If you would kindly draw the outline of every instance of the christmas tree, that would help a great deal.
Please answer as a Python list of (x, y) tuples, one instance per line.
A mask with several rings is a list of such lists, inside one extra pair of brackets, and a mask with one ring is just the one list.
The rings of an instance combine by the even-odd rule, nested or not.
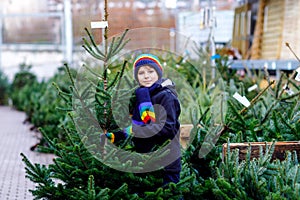
[[(54, 163), (47, 166), (31, 163), (23, 153), (23, 160), (26, 164), (26, 172), (29, 179), (37, 184), (36, 188), (31, 191), (36, 199), (122, 199), (179, 199), (183, 197), (198, 197), (203, 193), (199, 179), (187, 163), (183, 165), (182, 175), (183, 179), (177, 185), (172, 183), (162, 188), (162, 166), (155, 166), (156, 161), (162, 158), (166, 152), (161, 151), (143, 155), (130, 150), (132, 146), (130, 140), (126, 140), (118, 145), (114, 145), (106, 140), (105, 134), (120, 129), (120, 124), (124, 119), (115, 117), (113, 110), (121, 111), (123, 101), (130, 102), (130, 98), (125, 98), (131, 95), (134, 89), (131, 82), (123, 75), (127, 63), (125, 59), (122, 64), (113, 62), (113, 58), (121, 51), (129, 40), (124, 40), (127, 30), (119, 37), (113, 38), (110, 44), (105, 41), (103, 50), (97, 45), (90, 31), (86, 29), (88, 39), (84, 38), (84, 49), (101, 64), (94, 68), (84, 65), (84, 70), (78, 72), (75, 78), (66, 63), (65, 67), (71, 83), (68, 90), (63, 90), (57, 84), (53, 83), (58, 93), (59, 97), (65, 101), (65, 107), (61, 107), (60, 110), (66, 110), (68, 120), (60, 124), (64, 132), (64, 142), (51, 137), (41, 128), (41, 132), (48, 145), (48, 149), (55, 154)], [(131, 90), (121, 87), (121, 80), (127, 82)], [(128, 116), (128, 109), (124, 110), (124, 116)], [(43, 149), (47, 152), (47, 146)], [(106, 33), (104, 38), (108, 39)]]

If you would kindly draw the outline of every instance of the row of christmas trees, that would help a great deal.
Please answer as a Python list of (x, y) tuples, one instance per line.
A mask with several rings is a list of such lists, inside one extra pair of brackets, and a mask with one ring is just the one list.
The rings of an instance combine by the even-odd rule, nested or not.
[[(297, 199), (299, 195), (298, 162), (296, 153), (290, 151), (284, 161), (272, 160), (273, 145), (266, 154), (261, 151), (260, 159), (252, 159), (249, 154), (245, 160), (239, 160), (237, 151), (221, 156), (223, 143), (266, 141), (284, 141), (299, 140), (300, 126), (299, 98), (300, 90), (294, 74), (290, 75), (283, 73), (279, 80), (274, 83), (269, 78), (266, 70), (264, 74), (269, 82), (264, 88), (247, 89), (263, 80), (260, 74), (248, 74), (244, 79), (228, 69), (229, 63), (226, 56), (216, 60), (218, 73), (216, 79), (209, 79), (203, 62), (207, 57), (205, 50), (197, 60), (170, 54), (160, 54), (160, 58), (169, 67), (170, 75), (175, 71), (179, 73), (190, 87), (180, 87), (179, 95), (183, 97), (183, 107), (189, 112), (182, 119), (193, 124), (188, 147), (182, 150), (183, 168), (181, 174), (182, 180), (177, 184), (171, 184), (167, 187), (160, 188), (162, 170), (146, 173), (131, 173), (127, 169), (139, 167), (143, 169), (145, 163), (141, 163), (137, 166), (129, 160), (122, 160), (119, 151), (109, 145), (102, 146), (99, 139), (105, 130), (111, 130), (116, 123), (113, 119), (112, 104), (117, 91), (126, 96), (128, 88), (120, 86), (120, 81), (124, 81), (131, 88), (132, 83), (126, 70), (132, 63), (132, 57), (125, 57), (105, 65), (112, 57), (120, 52), (126, 43), (123, 37), (115, 38), (111, 45), (110, 51), (104, 52), (93, 42), (93, 37), (87, 32), (89, 37), (85, 41), (85, 48), (90, 54), (105, 64), (94, 67), (85, 66), (83, 71), (72, 70), (67, 65), (48, 81), (38, 82), (28, 69), (21, 70), (14, 79), (11, 96), (15, 107), (25, 111), (29, 122), (42, 133), (41, 141), (37, 149), (56, 154), (53, 164), (46, 166), (31, 162), (22, 154), (23, 160), (26, 164), (27, 177), (38, 185), (32, 192), (36, 199), (173, 199), (226, 199), (230, 198), (243, 199)], [(249, 107), (245, 106), (233, 97), (237, 93), (251, 100)], [(119, 148), (127, 150), (128, 146), (124, 145)], [(96, 126), (92, 121), (96, 119)], [(141, 159), (148, 160), (147, 156)]]
[[(193, 128), (190, 133), (190, 141), (186, 149), (182, 149), (182, 161), (181, 182), (160, 188), (162, 182), (161, 169), (145, 173), (134, 173), (147, 167), (148, 160), (158, 159), (163, 155), (135, 155), (127, 141), (116, 147), (107, 142), (101, 143), (100, 138), (106, 132), (112, 131), (121, 120), (126, 122), (126, 118), (115, 118), (114, 110), (122, 111), (134, 87), (130, 72), (132, 64), (133, 52), (125, 53), (126, 46), (130, 41), (126, 39), (127, 30), (119, 37), (108, 40), (108, 27), (104, 31), (104, 49), (95, 44), (93, 37), (87, 29), (87, 38), (83, 39), (83, 47), (95, 60), (96, 65), (90, 66), (86, 63), (81, 70), (70, 69), (67, 64), (51, 80), (40, 82), (25, 68), (16, 74), (10, 95), (16, 108), (25, 111), (29, 121), (42, 135), (40, 143), (31, 148), (55, 154), (54, 163), (46, 166), (30, 162), (25, 154), (20, 154), (26, 165), (27, 178), (36, 183), (36, 188), (31, 191), (36, 199), (230, 199), (299, 199), (299, 194), (298, 159), (296, 152), (287, 152), (285, 161), (271, 160), (274, 149), (274, 143), (264, 151), (261, 149), (259, 158), (251, 158), (249, 151), (245, 160), (239, 160), (238, 151), (230, 152), (228, 147), (226, 154), (222, 156), (222, 147), (224, 143), (247, 142), (282, 141), (299, 140), (300, 126), (299, 98), (300, 88), (295, 78), (295, 72), (291, 75), (283, 74), (275, 83), (270, 80), (267, 70), (263, 74), (267, 83), (265, 87), (253, 87), (262, 83), (261, 73), (257, 74), (249, 70), (246, 77), (240, 78), (235, 71), (229, 69), (230, 63), (225, 55), (216, 59), (217, 76), (210, 79), (210, 55), (204, 48), (195, 48), (198, 58), (196, 59), (155, 49), (150, 49), (165, 63), (167, 76), (172, 76), (179, 90), (179, 95), (184, 111), (181, 117), (181, 122), (193, 124)], [(107, 21), (108, 12), (106, 8), (104, 21)]]

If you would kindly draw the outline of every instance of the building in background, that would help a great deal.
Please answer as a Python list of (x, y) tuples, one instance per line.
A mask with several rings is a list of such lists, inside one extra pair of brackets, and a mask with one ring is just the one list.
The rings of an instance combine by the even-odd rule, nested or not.
[(290, 44), (297, 55), (300, 55), (300, 45), (299, 41), (300, 29), (300, 20), (299, 16), (300, 4), (300, 0), (249, 0), (247, 3), (235, 8), (234, 25), (233, 30), (234, 30), (232, 38), (232, 45), (240, 50), (243, 56), (243, 59), (262, 60), (286, 60), (295, 59), (295, 58), (291, 51), (287, 48), (286, 43)]
[[(108, 0), (108, 12), (109, 32), (110, 36), (121, 33), (126, 29), (131, 29), (145, 27), (159, 27), (163, 28), (176, 29), (176, 20), (181, 12), (192, 12), (197, 13), (211, 2), (217, 10), (233, 10), (237, 5), (236, 1), (230, 0)], [(63, 6), (64, 0), (2, 0), (3, 7), (2, 11), (4, 15), (11, 14), (16, 16), (4, 18), (3, 33), (3, 43), (61, 43), (63, 39), (61, 37), (61, 29), (63, 21), (58, 16), (52, 15), (52, 17), (41, 15), (44, 13), (58, 13), (63, 11)], [(81, 38), (85, 35), (84, 28), (90, 26), (90, 21), (98, 21), (103, 19), (104, 0), (72, 0), (72, 6), (74, 45), (81, 44)], [(197, 26), (200, 23), (201, 17), (197, 19), (191, 15), (189, 22)], [(22, 16), (22, 14), (33, 14), (40, 13), (40, 16)], [(95, 34), (101, 35), (101, 30), (95, 30)]]
[[(65, 49), (66, 37), (66, 20), (64, 14), (64, 3), (66, 0), (1, 0), (2, 26), (0, 35), (1, 39), (1, 43), (2, 57), (0, 54), (0, 67), (12, 72), (17, 71), (19, 63), (26, 62), (40, 69), (48, 69), (43, 72), (43, 76), (51, 76), (50, 69), (59, 67), (65, 59), (63, 53)], [(165, 31), (157, 31), (153, 33), (147, 31), (141, 32), (132, 36), (137, 44), (143, 44), (149, 41), (149, 37), (159, 42), (170, 50), (181, 49), (181, 45), (175, 44), (181, 41), (172, 38), (175, 32), (179, 32), (189, 38), (191, 33), (197, 33), (193, 39), (198, 42), (203, 42), (203, 39), (207, 38), (207, 29), (201, 29), (200, 24), (202, 19), (201, 12), (205, 7), (210, 6), (214, 7), (218, 11), (232, 10), (241, 3), (236, 0), (108, 0), (108, 12), (109, 38), (121, 33), (126, 29), (137, 29), (151, 27), (157, 27)], [(71, 0), (72, 19), (73, 51), (84, 51), (81, 47), (83, 37), (87, 36), (84, 30), (85, 26), (90, 29), (90, 25), (91, 21), (101, 21), (104, 17), (104, 0)], [(220, 26), (228, 23), (227, 30), (222, 28), (223, 32), (220, 36), (227, 35), (220, 41), (227, 42), (231, 22), (221, 22)], [(92, 31), (98, 43), (102, 43), (102, 31), (99, 29), (93, 29)], [(192, 25), (187, 29), (184, 23), (177, 23), (182, 20), (182, 16)], [(191, 13), (195, 15), (186, 16), (184, 13)], [(204, 34), (199, 36), (199, 32)], [(73, 58), (77, 60), (81, 58)]]

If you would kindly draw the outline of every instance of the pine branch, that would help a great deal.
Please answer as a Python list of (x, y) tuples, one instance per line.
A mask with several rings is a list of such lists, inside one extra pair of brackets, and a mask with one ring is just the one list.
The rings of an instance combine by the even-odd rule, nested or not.
[(108, 85), (108, 89), (115, 85), (117, 82), (117, 88), (116, 86), (117, 91), (119, 90), (121, 82), (120, 79), (123, 77), (127, 62), (129, 61), (125, 60), (123, 63), (121, 70), (121, 72), (117, 74), (117, 75), (110, 85), (109, 87)]
[[(300, 59), (299, 58), (290, 46), (289, 43), (285, 42), (287, 43), (285, 43), (286, 45), (293, 54), (298, 61), (299, 63), (300, 61)], [(292, 74), (291, 74), (289, 78), (293, 78), (295, 76), (296, 72), (295, 69)]]
[[(95, 53), (90, 46), (90, 44), (85, 40), (86, 41), (86, 45), (82, 46), (86, 49), (87, 49), (88, 52), (92, 52), (94, 55), (98, 55), (96, 56), (102, 58), (99, 60), (103, 60), (103, 62), (105, 58), (105, 54), (101, 52), (96, 43), (95, 42), (94, 38), (93, 37), (87, 28), (85, 28), (85, 30), (93, 46), (96, 51)], [(97, 53), (100, 55), (95, 54)]]
[(240, 112), (240, 114), (242, 114), (248, 110), (248, 108), (252, 107), (256, 102), (262, 95), (263, 94), (264, 94), (267, 89), (273, 84), (274, 84), (275, 81), (274, 80), (270, 82), (269, 85), (260, 92), (259, 93), (259, 94), (250, 101), (250, 106), (248, 107), (244, 107)]
[(262, 119), (261, 121), (260, 119), (260, 124), (264, 124), (268, 118), (268, 117), (271, 113), (273, 110), (275, 106), (278, 102), (279, 101), (273, 101), (272, 103), (267, 110), (266, 113)]
[(70, 80), (73, 87), (75, 87), (75, 83), (72, 75), (69, 67), (67, 63), (64, 63), (64, 65)]
[(284, 101), (295, 98), (295, 97), (300, 96), (300, 91), (287, 97), (284, 97), (279, 99), (280, 101)]
[(52, 186), (54, 183), (51, 178), (50, 174), (50, 170), (45, 167), (47, 166), (38, 164), (33, 165), (23, 153), (20, 153), (21, 157), (22, 155), (22, 160), (26, 165), (25, 169), (27, 174), (26, 177), (30, 179), (32, 181), (39, 184), (40, 185), (48, 186)]
[(122, 197), (123, 194), (126, 193), (127, 189), (128, 191), (128, 185), (129, 184), (125, 183), (122, 185), (111, 194), (110, 198), (113, 199), (119, 198)]
[(97, 73), (95, 72), (89, 67), (85, 64), (83, 64), (83, 67), (87, 69), (91, 74), (100, 79), (103, 79), (103, 77)]

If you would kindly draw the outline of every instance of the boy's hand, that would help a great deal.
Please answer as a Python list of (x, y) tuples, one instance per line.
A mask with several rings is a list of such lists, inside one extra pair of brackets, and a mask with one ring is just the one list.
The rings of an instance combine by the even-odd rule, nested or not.
[(115, 139), (115, 137), (114, 133), (111, 133), (109, 132), (104, 135), (109, 139), (111, 143), (114, 143)]
[(125, 140), (129, 135), (131, 135), (132, 130), (130, 126), (125, 129), (121, 131), (118, 131), (114, 133), (110, 132), (108, 132), (105, 134), (106, 138), (110, 140), (111, 143), (119, 143), (117, 142)]

